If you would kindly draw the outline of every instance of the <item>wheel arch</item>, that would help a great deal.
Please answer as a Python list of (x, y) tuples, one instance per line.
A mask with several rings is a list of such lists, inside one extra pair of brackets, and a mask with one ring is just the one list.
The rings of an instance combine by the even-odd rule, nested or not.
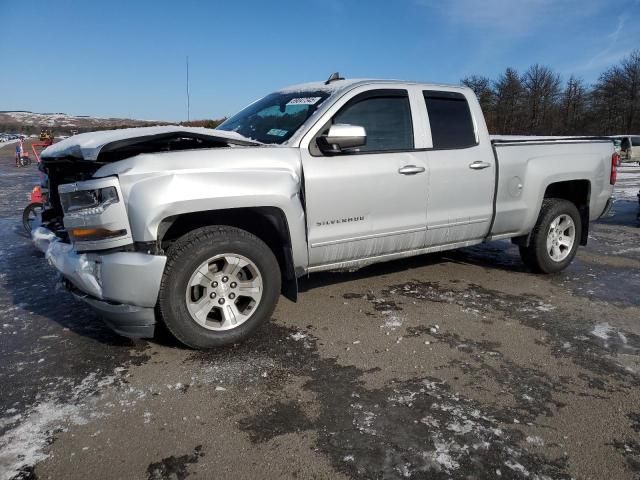
[(191, 231), (201, 227), (215, 225), (223, 225), (235, 227), (249, 232), (261, 239), (272, 250), (280, 266), (282, 281), (281, 293), (287, 298), (295, 302), (297, 298), (298, 290), (289, 225), (285, 213), (277, 207), (261, 207), (249, 207), (192, 212), (169, 216), (163, 219), (158, 225), (157, 240), (158, 246), (165, 251), (171, 243)]
[(573, 203), (577, 208), (580, 215), (581, 223), (581, 232), (580, 245), (586, 245), (588, 240), (589, 227), (591, 187), (591, 182), (586, 179), (571, 180), (556, 182), (549, 184), (545, 190), (544, 199), (553, 198), (565, 199)]
[[(583, 246), (587, 244), (589, 231), (590, 202), (591, 194), (591, 182), (587, 179), (573, 179), (553, 182), (548, 184), (545, 188), (544, 193), (540, 198), (537, 207), (537, 219), (540, 214), (544, 200), (554, 198), (563, 199), (572, 202), (576, 207), (580, 215), (581, 225), (581, 235), (578, 243)], [(512, 239), (512, 243), (524, 247), (529, 246), (532, 232)]]

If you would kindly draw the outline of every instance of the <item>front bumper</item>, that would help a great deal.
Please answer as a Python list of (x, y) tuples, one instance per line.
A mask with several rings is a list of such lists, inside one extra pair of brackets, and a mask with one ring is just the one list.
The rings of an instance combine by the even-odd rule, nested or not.
[(70, 244), (62, 242), (49, 230), (44, 227), (39, 227), (32, 232), (33, 241), (37, 248), (44, 252), (49, 263), (57, 269), (64, 278), (67, 285), (76, 297), (84, 301), (100, 314), (108, 325), (118, 333), (125, 336), (139, 338), (148, 338), (153, 336), (156, 322), (154, 310), (167, 257), (136, 252), (94, 253), (77, 253)]

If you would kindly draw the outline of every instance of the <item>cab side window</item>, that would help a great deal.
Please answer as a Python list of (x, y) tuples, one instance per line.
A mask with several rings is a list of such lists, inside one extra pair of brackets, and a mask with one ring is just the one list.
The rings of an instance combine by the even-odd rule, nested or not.
[(407, 90), (378, 90), (364, 93), (353, 98), (334, 116), (332, 124), (350, 124), (364, 127), (367, 135), (366, 145), (357, 148), (352, 152), (377, 152), (411, 150), (414, 148), (414, 141), (411, 111)]
[(423, 92), (430, 124), (434, 149), (457, 149), (466, 148), (477, 145), (476, 137), (472, 118), (468, 103), (464, 95), (457, 92), (429, 91)]

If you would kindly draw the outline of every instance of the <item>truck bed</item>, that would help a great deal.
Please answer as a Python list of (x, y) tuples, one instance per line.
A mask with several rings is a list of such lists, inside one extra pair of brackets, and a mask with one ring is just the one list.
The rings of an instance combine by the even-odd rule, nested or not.
[(560, 142), (568, 142), (577, 143), (591, 141), (600, 141), (613, 142), (609, 137), (599, 136), (538, 136), (504, 135), (490, 135), (489, 137), (492, 143), (528, 143), (551, 142), (557, 143)]
[(550, 185), (566, 183), (566, 190), (578, 190), (589, 197), (589, 211), (584, 213), (590, 221), (598, 218), (604, 210), (613, 187), (610, 185), (611, 157), (614, 151), (611, 139), (604, 137), (576, 137), (490, 136), (497, 167), (496, 171), (495, 216), (491, 230), (490, 239), (497, 239), (523, 235), (531, 231), (534, 226), (544, 198)]

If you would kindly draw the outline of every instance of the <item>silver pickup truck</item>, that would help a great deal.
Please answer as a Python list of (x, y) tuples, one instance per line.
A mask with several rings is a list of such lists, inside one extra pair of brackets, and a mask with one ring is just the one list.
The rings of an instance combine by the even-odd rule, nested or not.
[(280, 294), (296, 301), (298, 277), (318, 271), (359, 267), (376, 262), (468, 246), (499, 239), (510, 239), (519, 246), (523, 262), (536, 272), (559, 272), (573, 260), (578, 245), (587, 243), (589, 222), (607, 213), (618, 164), (611, 138), (489, 137), (479, 104), (471, 90), (466, 87), (383, 80), (345, 80), (336, 75), (326, 81), (281, 89), (253, 103), (215, 129), (156, 127), (78, 134), (44, 150), (41, 167), (48, 180), (48, 201), (42, 216), (42, 225), (33, 232), (34, 242), (61, 273), (70, 291), (93, 307), (119, 333), (133, 337), (152, 337), (157, 322), (163, 322), (177, 339), (192, 348), (209, 348), (242, 341), (272, 314)]

